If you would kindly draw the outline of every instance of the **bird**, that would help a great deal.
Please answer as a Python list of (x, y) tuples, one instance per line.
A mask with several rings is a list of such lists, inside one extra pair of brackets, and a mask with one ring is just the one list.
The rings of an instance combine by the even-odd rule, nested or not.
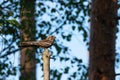
[(33, 46), (43, 48), (47, 48), (51, 47), (55, 39), (55, 36), (51, 36), (53, 35), (49, 36), (45, 39), (38, 41), (31, 41), (23, 42), (18, 46), (23, 47), (35, 47)]

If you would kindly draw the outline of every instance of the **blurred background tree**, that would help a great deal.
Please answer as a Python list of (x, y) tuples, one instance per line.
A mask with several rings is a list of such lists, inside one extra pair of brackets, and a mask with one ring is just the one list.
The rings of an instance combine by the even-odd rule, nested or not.
[[(35, 10), (35, 0), (29, 0), (29, 3), (28, 0), (20, 0), (20, 29), (19, 27), (20, 33), (20, 38), (21, 36), (20, 42), (31, 41), (35, 41), (36, 39), (35, 40), (36, 35), (35, 37), (36, 33), (35, 20), (35, 14), (34, 16)], [(20, 61), (21, 71), (20, 80), (36, 80), (36, 66), (35, 57), (35, 53), (36, 49), (32, 47), (29, 47), (25, 48), (21, 48), (20, 53)]]
[(115, 80), (115, 43), (116, 39), (117, 25), (117, 1), (109, 0), (92, 0), (91, 10), (90, 21), (91, 19), (90, 32), (90, 45), (89, 49), (90, 53), (89, 66), (89, 80)]

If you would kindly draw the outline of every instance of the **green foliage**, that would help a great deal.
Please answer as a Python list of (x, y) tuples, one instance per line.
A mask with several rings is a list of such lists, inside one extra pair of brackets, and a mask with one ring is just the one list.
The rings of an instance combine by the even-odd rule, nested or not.
[(8, 77), (10, 75), (14, 75), (15, 76), (16, 75), (16, 71), (17, 71), (16, 67), (13, 66), (13, 62), (12, 64), (11, 61), (8, 61), (8, 58), (5, 58), (0, 60), (0, 66), (1, 64), (0, 69), (0, 77), (1, 75), (0, 80), (1, 80), (5, 77)]
[(69, 72), (69, 67), (66, 67), (64, 72), (65, 74)]
[(16, 53), (15, 52), (19, 50), (17, 49), (15, 49), (14, 41), (15, 42), (17, 43), (20, 36), (17, 34), (19, 34), (18, 30), (19, 24), (17, 20), (16, 20), (18, 16), (17, 17), (17, 12), (15, 13), (16, 8), (19, 8), (15, 5), (18, 5), (18, 2), (14, 2), (11, 0), (6, 1), (4, 0), (2, 2), (1, 0), (0, 7), (0, 40), (3, 45), (1, 45), (0, 58), (0, 80), (7, 79), (5, 78), (11, 75), (14, 75), (15, 76), (17, 71), (16, 67), (12, 65), (15, 63), (11, 63), (11, 62), (7, 56), (8, 55), (12, 53)]

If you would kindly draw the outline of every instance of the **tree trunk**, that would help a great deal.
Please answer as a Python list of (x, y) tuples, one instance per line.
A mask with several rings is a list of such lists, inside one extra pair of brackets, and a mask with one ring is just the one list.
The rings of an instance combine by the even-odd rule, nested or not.
[(89, 80), (115, 80), (115, 72), (114, 68), (115, 64), (115, 37), (116, 29), (117, 13), (117, 0), (92, 0), (91, 12), (90, 17), (91, 15), (91, 21), (90, 38), (90, 51), (89, 68)]
[[(20, 5), (21, 7), (20, 12), (21, 24), (21, 28), (20, 26), (21, 30), (21, 42), (24, 41), (22, 42), (27, 41), (35, 41), (35, 30), (36, 32), (35, 27), (35, 21), (34, 17), (35, 9), (35, 0), (21, 0)], [(21, 69), (21, 73), (20, 80), (36, 80), (36, 68), (35, 64), (36, 66), (35, 61), (35, 49), (32, 47), (29, 47), (21, 49), (20, 53), (21, 55), (20, 61)]]

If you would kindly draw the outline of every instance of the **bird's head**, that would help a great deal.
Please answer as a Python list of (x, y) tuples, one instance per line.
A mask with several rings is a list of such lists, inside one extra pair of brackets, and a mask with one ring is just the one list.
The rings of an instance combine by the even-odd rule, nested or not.
[(46, 39), (48, 40), (52, 40), (53, 42), (55, 38), (56, 37), (52, 35), (50, 37), (49, 35)]

